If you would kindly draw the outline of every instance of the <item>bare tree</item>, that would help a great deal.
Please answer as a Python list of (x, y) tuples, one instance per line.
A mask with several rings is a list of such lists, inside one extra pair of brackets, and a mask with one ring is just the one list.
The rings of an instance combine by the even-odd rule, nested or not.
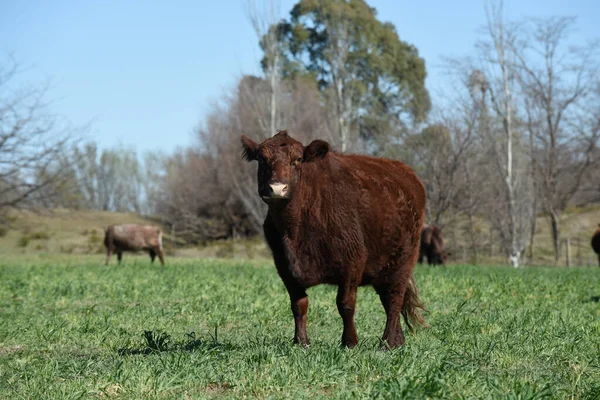
[(386, 146), (385, 156), (401, 159), (415, 169), (424, 183), (427, 191), (427, 217), (429, 222), (439, 226), (452, 221), (448, 217), (448, 211), (459, 202), (458, 198), (463, 195), (461, 188), (458, 182), (464, 171), (463, 167), (470, 148), (474, 142), (476, 122), (472, 118), (469, 122), (462, 119), (465, 115), (460, 115), (452, 110), (447, 113), (439, 113), (438, 117), (433, 117), (430, 124), (418, 133), (407, 134), (399, 146)]
[(269, 85), (269, 124), (266, 124), (263, 119), (259, 117), (259, 122), (266, 136), (274, 134), (280, 128), (278, 116), (278, 103), (280, 95), (279, 90), (281, 80), (282, 46), (283, 42), (279, 40), (278, 26), (277, 22), (280, 17), (280, 1), (276, 0), (263, 0), (262, 5), (258, 6), (256, 0), (247, 0), (247, 15), (255, 33), (259, 39), (260, 45), (264, 53), (264, 57), (262, 63), (265, 79)]
[(351, 72), (347, 69), (352, 41), (350, 37), (350, 21), (340, 18), (327, 18), (325, 21), (326, 29), (330, 36), (329, 47), (325, 53), (325, 58), (329, 65), (333, 87), (331, 91), (342, 153), (346, 151), (351, 139), (350, 132), (351, 124), (357, 117), (359, 106), (356, 102), (355, 86)]
[[(78, 185), (84, 207), (98, 210), (142, 213), (150, 210), (148, 195), (150, 174), (148, 169), (151, 165), (143, 166), (135, 150), (117, 147), (99, 151), (96, 143), (88, 142), (83, 146), (74, 148), (75, 161), (73, 165), (73, 173)], [(165, 166), (158, 162), (156, 174)], [(154, 158), (146, 158), (146, 162), (152, 161)]]
[(527, 127), (531, 141), (531, 158), (536, 180), (536, 187), (540, 193), (542, 204), (550, 218), (555, 260), (560, 258), (560, 216), (582, 184), (586, 171), (597, 162), (595, 151), (598, 143), (598, 92), (594, 90), (598, 72), (596, 54), (598, 47), (596, 42), (584, 48), (566, 45), (574, 20), (566, 16), (528, 21), (525, 38), (514, 45), (515, 62), (525, 102)]
[(167, 171), (167, 167), (168, 159), (166, 155), (160, 152), (148, 152), (144, 154), (142, 163), (143, 167), (141, 183), (143, 187), (142, 189), (141, 214), (146, 215), (153, 215), (156, 211), (157, 204), (160, 194), (160, 185)]
[[(472, 93), (479, 93), (481, 114), (480, 131), (485, 141), (489, 156), (488, 173), (499, 178), (501, 185), (492, 187), (491, 194), (497, 203), (489, 206), (490, 221), (497, 231), (512, 266), (517, 267), (521, 264), (521, 256), (526, 245), (529, 226), (527, 222), (531, 213), (530, 191), (527, 182), (527, 164), (523, 161), (526, 154), (522, 152), (521, 134), (516, 130), (515, 121), (517, 108), (513, 96), (517, 83), (514, 68), (514, 44), (516, 40), (516, 31), (511, 27), (507, 27), (503, 18), (503, 3), (489, 2), (486, 7), (487, 23), (484, 34), (490, 39), (479, 42), (478, 46), (483, 63), (471, 76), (471, 84), (475, 87)], [(491, 110), (493, 115), (489, 113), (488, 96)]]
[(17, 81), (22, 70), (11, 56), (0, 68), (0, 213), (4, 214), (8, 209), (28, 207), (48, 203), (49, 197), (56, 194), (52, 189), (61, 188), (63, 181), (70, 179), (69, 168), (56, 168), (57, 162), (70, 159), (67, 155), (75, 138), (75, 131), (57, 116), (51, 113), (46, 99), (48, 84), (34, 87), (22, 85)]

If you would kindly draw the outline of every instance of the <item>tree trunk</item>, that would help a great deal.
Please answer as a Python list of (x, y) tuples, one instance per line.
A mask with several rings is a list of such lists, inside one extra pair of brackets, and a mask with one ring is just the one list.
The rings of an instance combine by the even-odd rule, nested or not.
[(270, 131), (269, 136), (274, 135), (276, 131), (277, 103), (278, 80), (277, 71), (276, 71), (279, 55), (275, 51), (274, 58), (272, 67), (270, 69), (270, 87), (271, 91), (270, 124)]
[(533, 260), (534, 253), (533, 249), (535, 237), (536, 228), (537, 220), (537, 196), (535, 193), (534, 195), (533, 210), (530, 229), (531, 229), (530, 235), (529, 246), (529, 260)]
[(551, 229), (553, 246), (554, 250), (555, 260), (555, 264), (558, 263), (560, 257), (561, 251), (560, 253), (561, 248), (560, 243), (560, 216), (559, 212), (555, 210), (550, 210), (551, 222)]
[(477, 243), (474, 222), (473, 217), (470, 212), (468, 216), (469, 222), (469, 233), (471, 245), (472, 258), (471, 260), (472, 264), (477, 265), (478, 261)]

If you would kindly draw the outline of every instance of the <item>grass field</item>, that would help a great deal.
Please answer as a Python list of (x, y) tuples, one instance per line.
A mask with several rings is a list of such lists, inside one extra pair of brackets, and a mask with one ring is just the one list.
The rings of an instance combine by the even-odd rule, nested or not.
[(386, 352), (376, 350), (384, 324), (384, 312), (374, 291), (367, 287), (359, 290), (356, 320), (361, 343), (353, 350), (340, 349), (341, 321), (336, 311), (334, 287), (320, 286), (309, 290), (310, 303), (308, 331), (312, 344), (307, 350), (291, 344), (293, 323), (286, 293), (271, 263), (263, 262), (169, 259), (167, 267), (151, 266), (146, 257), (127, 257), (123, 267), (101, 265), (102, 256), (53, 256), (21, 255), (0, 260), (0, 399), (65, 398), (266, 398), (369, 398), (534, 399), (538, 398), (581, 399), (600, 399), (600, 274), (600, 268), (555, 269), (454, 266), (445, 269), (417, 266), (416, 280), (428, 308), (427, 319), (431, 326), (407, 337), (406, 347)]

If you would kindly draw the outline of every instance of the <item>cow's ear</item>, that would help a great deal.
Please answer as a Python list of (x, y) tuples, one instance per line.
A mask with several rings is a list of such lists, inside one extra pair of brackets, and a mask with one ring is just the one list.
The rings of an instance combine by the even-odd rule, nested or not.
[(258, 153), (259, 144), (258, 144), (251, 139), (245, 135), (241, 135), (241, 141), (243, 149), (243, 153), (242, 158), (247, 161), (252, 161), (257, 159)]
[(331, 149), (330, 145), (325, 141), (319, 139), (312, 141), (309, 145), (304, 148), (303, 161), (308, 162), (316, 161), (324, 158)]

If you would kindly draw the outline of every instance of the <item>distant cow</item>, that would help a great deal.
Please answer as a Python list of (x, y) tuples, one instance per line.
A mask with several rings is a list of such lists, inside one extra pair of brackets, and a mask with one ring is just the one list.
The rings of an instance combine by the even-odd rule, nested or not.
[(591, 241), (591, 245), (594, 251), (598, 256), (598, 262), (600, 267), (600, 224), (599, 224), (597, 229), (593, 236)]
[(357, 155), (346, 155), (333, 152), (327, 142), (317, 139), (305, 147), (283, 131), (259, 144), (245, 136), (241, 137), (245, 160), (258, 160), (258, 193), (268, 206), (268, 212), (263, 226), (265, 236), (272, 253), (277, 270), (289, 294), (295, 323), (294, 343), (309, 344), (306, 328), (308, 301), (306, 289), (322, 283), (338, 285), (337, 306), (344, 325), (341, 341), (344, 346), (352, 347), (359, 343), (354, 321), (358, 285), (372, 285), (378, 293), (387, 315), (387, 320), (382, 339), (382, 346), (396, 347), (406, 342), (399, 320), (401, 313), (410, 330), (410, 322), (425, 326), (421, 313), (422, 307), (412, 275), (418, 255), (419, 237), (424, 218), (426, 195), (423, 184), (408, 166), (398, 161)]
[(419, 263), (423, 263), (423, 258), (426, 257), (429, 265), (441, 265), (445, 266), (449, 253), (444, 248), (443, 236), (440, 228), (436, 226), (426, 226), (422, 228), (419, 258)]
[(149, 225), (122, 224), (120, 225), (111, 225), (105, 231), (105, 236), (104, 243), (107, 249), (106, 265), (108, 265), (111, 256), (114, 251), (117, 255), (119, 264), (121, 263), (123, 252), (127, 251), (131, 252), (144, 251), (148, 251), (153, 263), (157, 254), (161, 263), (164, 266), (164, 253), (162, 243), (162, 231), (157, 227)]

